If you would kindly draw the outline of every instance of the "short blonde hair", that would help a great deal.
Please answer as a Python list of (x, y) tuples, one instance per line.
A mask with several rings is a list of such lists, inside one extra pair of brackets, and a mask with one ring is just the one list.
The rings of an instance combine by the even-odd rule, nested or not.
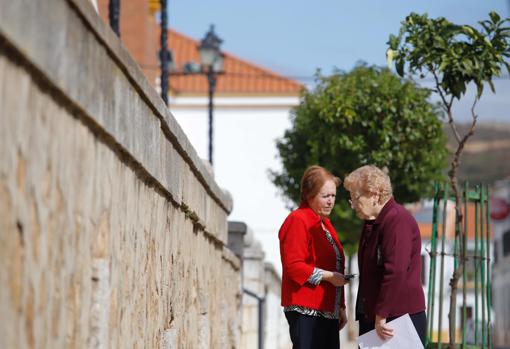
[(368, 194), (378, 194), (380, 197), (380, 201), (384, 202), (392, 196), (392, 188), (391, 181), (387, 173), (374, 165), (365, 165), (348, 174), (344, 180), (344, 186), (347, 191)]
[(300, 183), (301, 197), (301, 204), (308, 204), (309, 200), (317, 195), (327, 180), (331, 180), (334, 182), (336, 187), (337, 187), (341, 184), (341, 180), (326, 169), (318, 165), (314, 165), (307, 168), (304, 173)]

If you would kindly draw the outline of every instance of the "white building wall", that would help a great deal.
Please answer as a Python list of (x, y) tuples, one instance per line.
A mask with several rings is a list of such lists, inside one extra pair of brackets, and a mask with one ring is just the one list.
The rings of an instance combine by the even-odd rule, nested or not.
[[(297, 105), (300, 100), (296, 97), (221, 97), (215, 98), (214, 117), (214, 150), (213, 157), (215, 177), (218, 184), (232, 194), (235, 207), (228, 219), (243, 221), (252, 229), (256, 237), (262, 244), (267, 260), (273, 264), (280, 275), (281, 273), (277, 233), (280, 226), (289, 212), (268, 176), (268, 169), (280, 170), (281, 166), (276, 156), (277, 152), (275, 140), (283, 136), (285, 130), (292, 126), (289, 119), (291, 107)], [(171, 99), (170, 109), (202, 159), (208, 159), (208, 114), (207, 99), (203, 97), (180, 97)]]

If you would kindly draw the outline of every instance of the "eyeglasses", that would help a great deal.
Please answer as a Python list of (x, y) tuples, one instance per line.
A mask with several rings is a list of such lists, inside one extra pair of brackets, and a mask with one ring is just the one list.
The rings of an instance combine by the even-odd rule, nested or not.
[(359, 201), (359, 199), (362, 195), (360, 194), (353, 198), (351, 197), (352, 198), (348, 200), (349, 204), (352, 206)]

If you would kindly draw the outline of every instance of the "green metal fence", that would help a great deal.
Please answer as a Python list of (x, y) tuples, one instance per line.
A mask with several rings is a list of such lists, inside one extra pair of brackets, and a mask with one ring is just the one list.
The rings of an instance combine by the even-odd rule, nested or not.
[[(436, 184), (433, 206), (432, 231), (430, 250), (430, 268), (428, 286), (428, 299), (427, 316), (428, 322), (426, 348), (448, 348), (449, 339), (447, 334), (448, 322), (443, 324), (443, 317), (449, 307), (442, 306), (450, 303), (450, 280), (453, 275), (445, 272), (446, 267), (451, 265), (455, 268), (462, 264), (462, 276), (459, 280), (456, 309), (461, 309), (456, 326), (456, 348), (482, 348), (492, 349), (491, 312), (491, 248), (489, 194), (488, 187), (480, 185), (470, 188), (466, 182), (462, 194), (462, 211), (464, 217), (462, 223), (462, 236), (447, 235), (447, 203), (451, 202), (455, 206), (455, 199), (447, 184)], [(471, 304), (469, 308), (467, 299), (468, 291), (471, 296)]]

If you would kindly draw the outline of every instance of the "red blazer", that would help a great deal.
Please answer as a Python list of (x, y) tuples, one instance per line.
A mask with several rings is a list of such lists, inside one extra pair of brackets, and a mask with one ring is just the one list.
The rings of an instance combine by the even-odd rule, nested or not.
[[(334, 312), (336, 288), (331, 283), (324, 281), (317, 285), (313, 285), (307, 282), (315, 267), (325, 270), (336, 271), (336, 256), (335, 251), (326, 237), (320, 223), (320, 218), (310, 207), (302, 206), (289, 214), (279, 231), (280, 251), (282, 266), (282, 283), (281, 302), (282, 306), (298, 305), (322, 311)], [(324, 225), (331, 234), (342, 256), (342, 265), (340, 273), (344, 273), (345, 263), (343, 248), (339, 241), (335, 230), (328, 219), (323, 218)], [(341, 307), (345, 308), (344, 295), (342, 291)]]
[(361, 316), (358, 311), (361, 309), (366, 321), (375, 321), (375, 314), (384, 318), (417, 313), (425, 310), (425, 302), (423, 289), (421, 283), (421, 235), (417, 224), (413, 216), (403, 207), (390, 198), (373, 223), (365, 223), (359, 245), (358, 260), (360, 275), (360, 282), (357, 301), (362, 303), (357, 305), (357, 319)]

